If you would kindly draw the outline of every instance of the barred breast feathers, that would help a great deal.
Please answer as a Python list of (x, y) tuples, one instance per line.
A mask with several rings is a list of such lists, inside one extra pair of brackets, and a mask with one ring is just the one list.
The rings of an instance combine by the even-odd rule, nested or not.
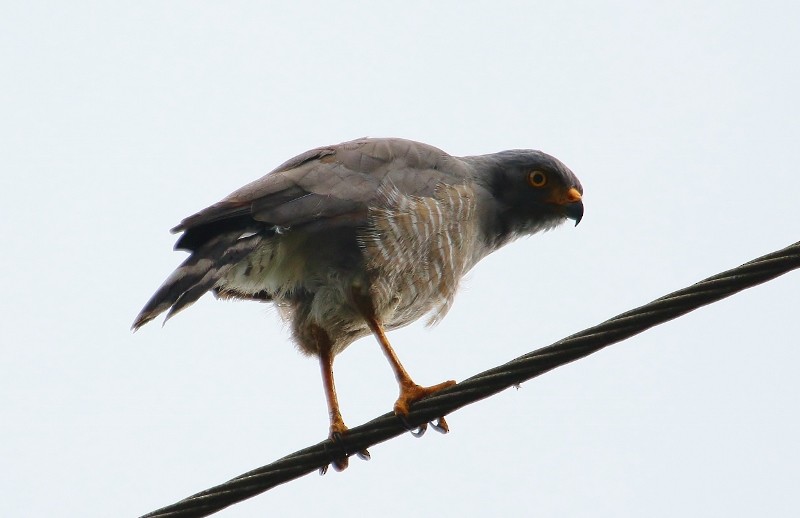
[(376, 305), (384, 310), (392, 328), (405, 325), (427, 313), (431, 313), (427, 325), (438, 323), (449, 310), (462, 277), (478, 259), (471, 256), (477, 236), (477, 228), (475, 200), (469, 184), (448, 185), (442, 183), (437, 186), (433, 197), (408, 196), (391, 187), (383, 190), (382, 195), (385, 202), (370, 210), (367, 227), (358, 238), (365, 255), (367, 269), (378, 273), (372, 284)]

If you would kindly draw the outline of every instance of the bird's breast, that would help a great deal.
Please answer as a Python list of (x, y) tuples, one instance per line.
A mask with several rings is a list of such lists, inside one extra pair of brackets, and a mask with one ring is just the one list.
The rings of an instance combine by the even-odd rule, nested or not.
[(433, 197), (406, 196), (395, 192), (386, 192), (386, 205), (370, 210), (368, 227), (360, 236), (366, 267), (372, 279), (373, 299), (379, 315), (389, 327), (401, 327), (433, 311), (429, 324), (442, 318), (449, 308), (462, 277), (477, 261), (476, 252), (477, 227), (475, 198), (469, 185), (443, 185), (438, 186)]

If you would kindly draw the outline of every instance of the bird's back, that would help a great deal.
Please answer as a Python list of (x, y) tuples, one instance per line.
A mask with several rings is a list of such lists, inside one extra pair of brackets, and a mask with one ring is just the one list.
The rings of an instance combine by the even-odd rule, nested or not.
[(138, 327), (168, 308), (171, 316), (210, 289), (223, 296), (277, 301), (291, 319), (300, 312), (328, 320), (351, 338), (366, 331), (362, 320), (353, 315), (303, 305), (346, 306), (346, 284), (358, 276), (375, 287), (377, 309), (390, 328), (404, 325), (437, 308), (440, 316), (449, 305), (462, 274), (473, 262), (464, 252), (474, 237), (470, 233), (474, 216), (469, 175), (461, 161), (432, 146), (402, 139), (361, 139), (315, 149), (289, 160), (265, 176), (233, 192), (223, 200), (183, 220), (173, 231), (184, 233), (175, 245), (192, 253), (156, 293), (137, 318), (134, 327)]

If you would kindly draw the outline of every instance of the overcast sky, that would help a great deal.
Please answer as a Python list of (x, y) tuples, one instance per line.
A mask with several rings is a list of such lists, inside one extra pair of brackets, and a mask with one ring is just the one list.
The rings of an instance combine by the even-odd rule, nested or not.
[[(582, 223), (514, 243), (481, 262), (470, 274), (447, 319), (433, 330), (418, 323), (389, 336), (414, 379), (424, 385), (473, 375), (648, 301), (800, 239), (800, 96), (800, 5), (796, 2), (487, 2), (291, 2), (8, 2), (0, 19), (0, 142), (4, 289), (0, 373), (0, 513), (4, 516), (139, 516), (326, 438), (328, 424), (318, 364), (297, 353), (275, 311), (262, 304), (203, 299), (164, 327), (153, 323), (134, 335), (128, 330), (135, 314), (185, 254), (173, 251), (172, 225), (306, 149), (364, 136), (397, 136), (427, 142), (459, 156), (516, 148), (539, 148), (563, 160), (584, 183), (586, 214)], [(223, 511), (218, 516), (531, 516), (798, 516), (800, 514), (799, 273), (791, 274), (669, 323), (448, 416), (451, 434), (406, 435), (371, 449), (372, 461), (353, 459), (347, 472), (307, 476)], [(375, 342), (368, 337), (337, 358), (336, 377), (345, 421), (353, 427), (392, 409), (397, 385)]]

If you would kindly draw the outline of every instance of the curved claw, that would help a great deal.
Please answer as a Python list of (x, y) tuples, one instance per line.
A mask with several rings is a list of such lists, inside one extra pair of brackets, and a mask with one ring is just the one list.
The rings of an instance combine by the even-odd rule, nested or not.
[(369, 461), (371, 459), (371, 455), (367, 449), (360, 450), (362, 451), (357, 452), (357, 456), (361, 459), (365, 461)]
[(397, 416), (401, 421), (403, 425), (413, 436), (417, 438), (422, 437), (427, 429), (427, 423), (423, 423), (417, 427), (412, 426), (408, 421), (405, 415), (401, 414), (397, 414)]
[(427, 429), (427, 423), (423, 423), (416, 429), (409, 429), (409, 433), (416, 438), (421, 438), (425, 433)]
[(432, 428), (436, 431), (440, 433), (445, 434), (449, 433), (449, 426), (443, 415), (437, 419), (436, 423), (430, 423)]

